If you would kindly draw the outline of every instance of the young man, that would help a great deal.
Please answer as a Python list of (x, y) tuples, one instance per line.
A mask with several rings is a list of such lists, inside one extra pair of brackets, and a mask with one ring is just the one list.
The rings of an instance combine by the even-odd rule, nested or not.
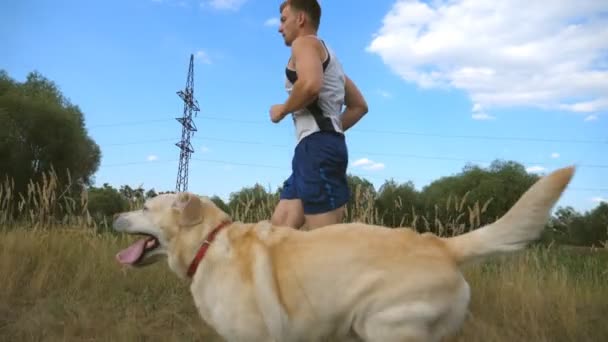
[[(281, 20), (279, 31), (282, 35), (287, 46), (291, 47), (291, 55), (286, 68), (286, 86), (289, 96), (285, 103), (272, 106), (270, 110), (271, 122), (278, 123), (290, 112), (294, 120), (297, 142), (292, 163), (292, 175), (285, 181), (279, 202), (271, 219), (272, 223), (299, 228), (304, 225), (310, 230), (330, 224), (341, 222), (346, 204), (350, 197), (346, 173), (348, 161), (348, 153), (345, 141), (344, 132), (360, 120), (368, 111), (366, 102), (356, 85), (346, 76), (336, 55), (317, 36), (321, 14), (321, 8), (316, 0), (287, 0), (280, 5)], [(347, 108), (342, 112), (343, 104)]]

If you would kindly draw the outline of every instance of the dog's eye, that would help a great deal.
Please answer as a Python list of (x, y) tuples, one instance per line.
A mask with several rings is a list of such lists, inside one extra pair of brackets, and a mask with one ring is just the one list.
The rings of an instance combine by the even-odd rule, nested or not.
[(148, 211), (148, 207), (144, 206), (142, 210), (144, 211)]

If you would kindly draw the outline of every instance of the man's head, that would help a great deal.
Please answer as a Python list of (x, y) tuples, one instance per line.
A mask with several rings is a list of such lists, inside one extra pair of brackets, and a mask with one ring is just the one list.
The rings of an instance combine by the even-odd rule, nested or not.
[(317, 33), (320, 24), (321, 12), (321, 8), (317, 1), (318, 0), (285, 0), (280, 7), (280, 15), (281, 13), (279, 32), (283, 35), (286, 46), (291, 46), (292, 43), (298, 36)]

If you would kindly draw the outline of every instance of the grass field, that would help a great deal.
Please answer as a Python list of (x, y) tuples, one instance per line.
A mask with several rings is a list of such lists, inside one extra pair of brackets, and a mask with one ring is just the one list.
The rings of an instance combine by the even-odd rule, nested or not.
[[(201, 322), (190, 299), (187, 283), (178, 280), (163, 263), (139, 270), (122, 269), (114, 260), (114, 253), (127, 243), (126, 238), (77, 230), (60, 229), (35, 231), (20, 228), (0, 231), (0, 341), (219, 341), (216, 335)], [(483, 265), (471, 266), (465, 271), (472, 288), (472, 300), (470, 315), (462, 332), (454, 341), (608, 341), (608, 254), (606, 250), (551, 248), (535, 248), (521, 254)]]

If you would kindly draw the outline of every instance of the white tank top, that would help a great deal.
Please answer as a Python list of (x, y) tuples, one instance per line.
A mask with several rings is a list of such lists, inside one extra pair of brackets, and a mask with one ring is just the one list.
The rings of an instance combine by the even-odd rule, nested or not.
[[(320, 40), (327, 52), (328, 57), (323, 64), (323, 83), (318, 97), (314, 103), (291, 114), (294, 122), (297, 142), (299, 142), (305, 137), (316, 132), (323, 131), (329, 131), (343, 133), (340, 117), (344, 103), (345, 91), (345, 79), (343, 69), (339, 61), (331, 49), (327, 47), (324, 42)], [(296, 72), (286, 67), (286, 90), (290, 94), (297, 77)]]

